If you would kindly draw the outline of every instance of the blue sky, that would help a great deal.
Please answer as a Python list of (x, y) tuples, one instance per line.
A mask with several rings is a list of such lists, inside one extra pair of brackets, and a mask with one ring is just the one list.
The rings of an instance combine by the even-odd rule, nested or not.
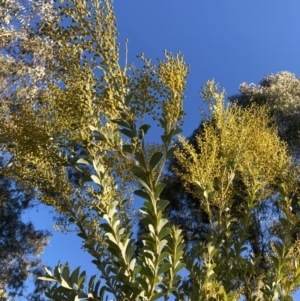
[[(185, 1), (173, 0), (126, 0), (115, 0), (114, 5), (119, 27), (121, 47), (124, 47), (125, 38), (129, 38), (129, 62), (136, 61), (135, 55), (143, 53), (154, 61), (158, 58), (163, 58), (163, 49), (175, 53), (179, 51), (184, 54), (186, 62), (192, 67), (187, 83), (185, 106), (186, 115), (184, 127), (184, 134), (188, 136), (199, 125), (201, 101), (199, 97), (200, 88), (208, 80), (213, 78), (225, 88), (228, 96), (237, 93), (239, 85), (244, 82), (251, 83), (258, 83), (266, 74), (282, 71), (290, 71), (300, 78), (300, 65), (299, 61), (300, 47), (300, 1), (296, 0), (281, 1), (277, 0), (189, 0)], [(80, 250), (80, 239), (74, 234), (62, 234), (55, 231), (49, 246), (42, 257), (46, 264), (53, 266), (59, 261), (69, 261), (72, 270), (79, 265), (84, 269), (88, 269), (90, 275), (95, 271), (90, 263), (91, 259), (88, 255)], [(34, 220), (38, 229), (52, 226), (52, 218), (48, 209), (40, 207), (39, 212), (32, 208), (26, 218)], [(300, 300), (300, 292), (295, 295), (295, 300)]]

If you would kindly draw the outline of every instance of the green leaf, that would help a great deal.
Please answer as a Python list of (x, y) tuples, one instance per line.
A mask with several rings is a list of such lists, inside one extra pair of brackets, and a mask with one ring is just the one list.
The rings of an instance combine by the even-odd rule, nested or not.
[(133, 258), (130, 263), (129, 265), (129, 269), (132, 271), (134, 271), (136, 262), (136, 258)]
[(182, 133), (182, 129), (180, 128), (175, 128), (177, 129), (173, 129), (171, 132), (172, 136), (177, 135), (181, 133)]
[(112, 233), (105, 233), (105, 236), (108, 238), (107, 243), (109, 246), (117, 250), (118, 251), (120, 250), (120, 246), (119, 248), (118, 243)]
[(108, 128), (107, 131), (107, 136), (109, 140), (113, 140), (113, 129), (112, 128)]
[(57, 280), (53, 278), (42, 276), (37, 278), (40, 280), (46, 281), (50, 281), (57, 282)]
[(91, 176), (89, 175), (84, 175), (82, 179), (83, 182), (88, 182), (92, 181)]
[(44, 269), (49, 276), (53, 277), (52, 272), (45, 266), (43, 266)]
[(167, 152), (166, 159), (168, 159), (175, 153), (173, 152), (177, 149), (175, 147), (171, 147)]
[(159, 240), (160, 240), (171, 233), (171, 229), (169, 228), (163, 228), (159, 233), (158, 238), (159, 236)]
[(101, 283), (101, 279), (98, 279), (95, 286), (93, 290), (96, 295), (98, 295), (98, 293)]
[(75, 221), (76, 220), (72, 217), (71, 216), (68, 220), (69, 223), (74, 223)]
[(132, 258), (135, 250), (136, 250), (136, 246), (134, 244), (133, 246), (134, 240), (132, 239), (130, 239), (129, 245), (126, 250), (126, 259), (128, 262), (131, 261)]
[(156, 201), (159, 197), (161, 193), (166, 185), (167, 184), (161, 183), (160, 183), (156, 185), (154, 193), (155, 195), (155, 196)]
[(86, 272), (84, 270), (80, 275), (78, 280), (77, 282), (77, 286), (80, 290), (81, 286), (85, 285), (84, 284), (84, 281), (86, 276)]
[(137, 274), (141, 271), (142, 267), (140, 266), (138, 266), (133, 270), (132, 277), (135, 278)]
[(157, 207), (158, 211), (163, 211), (163, 210), (169, 203), (169, 201), (160, 199), (157, 203)]
[(142, 151), (137, 151), (135, 154), (135, 158), (138, 162), (140, 166), (145, 167), (144, 157), (142, 153), (140, 152)]
[(154, 153), (151, 158), (149, 164), (151, 169), (155, 169), (154, 168), (159, 162), (162, 158), (163, 157), (163, 153), (161, 152), (156, 152), (158, 153)]
[(211, 263), (207, 270), (207, 274), (209, 274), (214, 271), (212, 270), (216, 267), (216, 263), (213, 263), (212, 265)]
[(295, 286), (296, 285), (300, 284), (300, 275), (298, 275), (294, 281)]
[(145, 292), (148, 292), (149, 288), (148, 289), (148, 284), (145, 279), (142, 278), (142, 277), (138, 277), (140, 278), (137, 278), (137, 280), (142, 287)]
[(154, 209), (153, 205), (151, 201), (145, 201), (143, 204), (143, 205), (142, 209), (146, 209), (144, 208), (148, 209), (146, 211), (150, 213), (152, 215), (153, 215)]
[(165, 258), (169, 256), (170, 254), (171, 253), (165, 251), (163, 252), (159, 255), (158, 262), (159, 263)]
[[(148, 185), (149, 184), (146, 184), (148, 181), (148, 179), (147, 174), (140, 168), (135, 166), (130, 169), (131, 171), (137, 178), (138, 179), (142, 180), (145, 183), (147, 187), (148, 192), (149, 191), (151, 191)], [(141, 185), (145, 187), (145, 185), (143, 184)]]
[(118, 130), (120, 131), (120, 132), (126, 136), (130, 138), (133, 138), (134, 136), (134, 135), (131, 130), (130, 130), (123, 128)]
[(146, 135), (148, 131), (151, 126), (148, 124), (143, 124), (139, 129), (138, 133), (138, 137), (139, 139), (143, 139), (144, 135)]
[(107, 140), (106, 136), (102, 133), (101, 133), (98, 131), (94, 131), (92, 132), (92, 136), (95, 140), (102, 141), (107, 141)]
[(72, 290), (72, 289), (63, 277), (61, 280), (61, 285), (65, 288), (70, 289), (68, 290)]
[(70, 271), (68, 266), (66, 265), (64, 265), (62, 269), (62, 278), (67, 282), (69, 281), (69, 277)]
[(133, 97), (133, 94), (132, 93), (125, 96), (125, 105), (128, 106), (129, 106), (130, 103)]
[(86, 296), (88, 295), (83, 292), (79, 292), (77, 296), (79, 297), (79, 299), (84, 298), (88, 297)]
[(165, 263), (159, 267), (158, 271), (158, 275), (160, 275), (164, 273), (170, 269), (171, 267), (172, 269), (172, 264), (168, 263)]
[(148, 187), (148, 183), (147, 185), (146, 182), (139, 178), (137, 178), (137, 180), (142, 186), (143, 187), (149, 192), (151, 192), (151, 190), (149, 186)]
[(141, 222), (145, 225), (148, 226), (149, 224), (153, 224), (154, 222), (153, 215), (152, 217), (149, 213), (142, 210), (140, 210), (140, 212), (146, 215), (146, 216), (142, 218)]
[(159, 247), (158, 245), (159, 249), (158, 251), (160, 255), (161, 251), (162, 252), (168, 241), (166, 240), (161, 240), (159, 243)]
[(136, 190), (135, 189), (134, 194), (140, 197), (149, 201), (150, 202), (151, 202), (151, 198), (148, 193), (142, 190)]
[(185, 265), (184, 263), (178, 263), (174, 271), (175, 275), (176, 274), (182, 269), (186, 266)]
[(115, 146), (118, 146), (120, 142), (120, 140), (118, 132), (116, 132), (113, 137), (113, 139)]
[(167, 144), (168, 141), (166, 141), (166, 137), (168, 136), (165, 135), (161, 135), (162, 142), (166, 144)]
[(95, 175), (91, 175), (91, 179), (97, 184), (100, 186), (101, 186), (100, 179)]
[(101, 223), (100, 226), (106, 233), (111, 233), (112, 231), (111, 225), (106, 223)]
[(54, 276), (59, 282), (61, 280), (60, 271), (59, 265), (57, 265), (56, 267), (55, 265), (54, 272)]
[[(153, 273), (152, 269), (148, 266), (147, 267), (143, 267), (141, 271), (141, 274), (145, 276), (149, 279), (150, 282), (152, 282), (153, 278)], [(151, 257), (152, 259), (152, 256), (148, 256), (150, 257), (146, 256), (150, 259)], [(147, 253), (143, 254), (146, 255), (146, 254), (148, 255)]]
[(117, 124), (126, 128), (130, 128), (130, 125), (122, 119), (113, 119), (115, 120), (110, 120), (113, 122)]
[(280, 265), (279, 259), (275, 256), (271, 256), (273, 263), (276, 268), (277, 270)]
[(98, 128), (95, 127), (91, 125), (88, 125), (88, 127), (89, 127), (91, 131), (98, 131)]
[(159, 222), (157, 229), (160, 234), (161, 229), (168, 223), (168, 219), (162, 218)]
[(150, 298), (150, 301), (154, 301), (164, 296), (164, 293), (162, 292), (160, 292), (156, 294)]
[(183, 257), (181, 256), (185, 253), (182, 251), (178, 251), (178, 249), (177, 247), (176, 254), (176, 255), (174, 259), (174, 263), (177, 264), (177, 262)]
[(134, 150), (134, 147), (131, 145), (123, 145), (122, 150), (124, 151), (122, 152), (131, 153), (132, 154)]
[(96, 276), (97, 275), (93, 275), (90, 279), (88, 285), (88, 290), (90, 293), (93, 289)]
[(90, 165), (92, 164), (86, 160), (82, 158), (80, 158), (77, 162), (77, 164), (81, 164)]
[(76, 283), (77, 282), (80, 269), (80, 266), (76, 268), (72, 273), (70, 277), (70, 279), (72, 283)]
[(78, 236), (84, 239), (84, 241), (87, 237), (85, 233), (81, 232), (80, 232), (76, 234), (78, 235), (76, 236)]
[(60, 286), (55, 289), (55, 293), (64, 294), (64, 295), (68, 295), (73, 292), (72, 291), (72, 290), (69, 289), (65, 287), (61, 286)]
[(162, 118), (159, 118), (159, 121), (163, 129), (164, 127), (164, 130), (167, 124), (166, 120)]
[(213, 273), (209, 275), (206, 279), (208, 279), (205, 281), (209, 282), (216, 278), (217, 275), (213, 272)]

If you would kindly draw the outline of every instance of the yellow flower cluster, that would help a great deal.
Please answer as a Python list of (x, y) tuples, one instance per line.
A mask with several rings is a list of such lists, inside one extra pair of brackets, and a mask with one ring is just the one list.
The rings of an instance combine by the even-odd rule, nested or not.
[(170, 92), (170, 98), (168, 99), (162, 104), (163, 114), (171, 127), (175, 125), (177, 121), (183, 117), (183, 105), (182, 103), (186, 80), (188, 73), (188, 67), (185, 63), (183, 57), (179, 53), (174, 57), (169, 53), (165, 52), (167, 61), (160, 61), (158, 68), (158, 76), (159, 80)]
[[(244, 109), (234, 105), (226, 109), (215, 111), (212, 119), (204, 124), (204, 128), (196, 138), (196, 148), (184, 139), (180, 137), (181, 147), (174, 153), (181, 167), (176, 171), (185, 183), (187, 188), (198, 198), (202, 199), (209, 194), (213, 196), (211, 203), (224, 210), (232, 205), (234, 195), (238, 194), (251, 202), (262, 200), (270, 195), (269, 186), (275, 184), (288, 172), (291, 162), (287, 155), (286, 145), (278, 138), (276, 128), (270, 126), (271, 122), (266, 109), (254, 106)], [(245, 188), (243, 192), (235, 190), (241, 185), (235, 185), (235, 179), (243, 182)], [(218, 98), (216, 106), (220, 107), (220, 101), (223, 106), (223, 96)]]
[(183, 57), (179, 53), (174, 58), (170, 53), (166, 53), (167, 62), (161, 61), (158, 68), (158, 76), (160, 81), (169, 89), (175, 94), (181, 95), (184, 91), (186, 78), (188, 73), (188, 68), (185, 63)]

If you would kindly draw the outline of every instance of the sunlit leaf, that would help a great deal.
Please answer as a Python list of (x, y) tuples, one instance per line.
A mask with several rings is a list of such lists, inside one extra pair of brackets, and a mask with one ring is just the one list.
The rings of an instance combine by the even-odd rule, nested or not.
[(101, 186), (100, 179), (95, 175), (91, 175), (91, 179), (97, 184)]
[(77, 164), (81, 164), (90, 165), (90, 163), (89, 162), (82, 158), (80, 158), (77, 162)]

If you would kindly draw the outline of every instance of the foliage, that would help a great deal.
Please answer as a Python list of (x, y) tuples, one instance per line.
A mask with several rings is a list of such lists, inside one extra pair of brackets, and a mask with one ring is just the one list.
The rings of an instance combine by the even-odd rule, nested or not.
[(51, 1), (46, 2), (38, 0), (37, 1), (25, 0), (3, 0), (1, 3), (0, 14), (1, 18), (0, 27), (0, 47), (1, 49), (0, 60), (2, 67), (0, 75), (1, 76), (0, 91), (2, 108), (5, 108), (4, 104), (6, 100), (14, 98), (16, 103), (16, 101), (22, 99), (23, 101), (32, 99), (37, 97), (44, 83), (48, 81), (50, 74), (46, 72), (46, 62), (53, 59), (53, 55), (51, 42), (41, 34), (41, 29), (55, 17)]
[[(51, 47), (45, 38), (40, 34), (40, 29), (54, 14), (50, 2), (48, 5), (42, 1), (12, 0), (3, 0), (0, 6), (0, 60), (2, 68), (0, 74), (0, 112), (1, 120), (5, 120), (9, 124), (10, 111), (17, 113), (17, 107), (26, 101), (37, 98), (41, 87), (47, 80), (48, 76), (45, 72), (45, 60), (52, 59), (51, 52)], [(1, 265), (0, 288), (3, 293), (12, 296), (22, 296), (28, 300), (43, 300), (41, 294), (47, 285), (36, 281), (34, 290), (29, 294), (27, 291), (25, 297), (25, 282), (31, 276), (35, 278), (40, 275), (42, 269), (40, 255), (47, 244), (50, 232), (35, 230), (32, 223), (22, 221), (22, 216), (26, 211), (35, 206), (34, 198), (35, 194), (33, 188), (25, 187), (20, 183), (16, 183), (8, 173), (12, 163), (11, 157), (7, 151), (11, 141), (3, 141), (2, 136), (5, 127), (1, 127), (0, 139), (4, 142), (0, 149), (0, 246), (1, 252), (0, 259)]]
[[(295, 75), (288, 72), (282, 72), (275, 74), (270, 74), (260, 81), (260, 85), (248, 84), (244, 83), (240, 85), (240, 94), (229, 97), (229, 102), (243, 108), (251, 106), (267, 107), (269, 113), (273, 118), (271, 126), (277, 125), (279, 137), (287, 143), (288, 151), (293, 157), (293, 165), (296, 166), (298, 161), (299, 135), (298, 101), (299, 95), (299, 79)], [(184, 186), (180, 178), (175, 174), (173, 170), (180, 167), (177, 160), (173, 158), (169, 163), (168, 170), (164, 176), (164, 181), (167, 185), (162, 195), (170, 201), (170, 205), (167, 209), (167, 214), (175, 224), (180, 225), (183, 231), (185, 240), (191, 244), (194, 242), (205, 241), (205, 235), (208, 230), (208, 218), (197, 200)], [(256, 216), (252, 219), (249, 231), (249, 243), (251, 244), (253, 253), (264, 258), (263, 262), (266, 262), (265, 254), (269, 247), (269, 242), (272, 236), (272, 231), (266, 231), (259, 220), (266, 220), (270, 216), (277, 217), (278, 209), (276, 203), (270, 198), (266, 198), (259, 206)], [(197, 135), (201, 135), (204, 130), (204, 124), (211, 121), (204, 119), (200, 125), (188, 139), (198, 153), (202, 152), (199, 146), (196, 142)], [(239, 214), (239, 202), (242, 201), (238, 194), (234, 196), (235, 203), (230, 212), (235, 216)], [(299, 206), (298, 204), (299, 196), (296, 192), (293, 197), (292, 205), (294, 213), (299, 214)], [(235, 177), (235, 184), (241, 190), (245, 189), (244, 183)], [(276, 186), (272, 185), (274, 195), (279, 191)], [(253, 124), (260, 128), (260, 122)]]
[(300, 145), (299, 138), (300, 123), (299, 122), (299, 108), (300, 86), (300, 80), (292, 73), (286, 71), (274, 74), (270, 74), (263, 78), (258, 85), (243, 83), (239, 86), (240, 94), (230, 97), (229, 100), (233, 102), (237, 102), (240, 106), (246, 107), (254, 103), (258, 105), (265, 105), (269, 108), (271, 115), (275, 117), (281, 139), (287, 142), (294, 156), (298, 154), (298, 150)]
[[(205, 124), (202, 132), (195, 138), (200, 154), (183, 137), (179, 138), (182, 147), (177, 149), (174, 141), (178, 135), (184, 114), (182, 101), (188, 70), (182, 56), (165, 52), (165, 60), (159, 60), (157, 67), (141, 54), (143, 67), (120, 66), (115, 17), (111, 0), (69, 0), (54, 4), (59, 17), (43, 28), (43, 34), (52, 42), (55, 64), (47, 63), (52, 79), (38, 97), (9, 112), (9, 121), (3, 117), (0, 122), (5, 131), (1, 136), (3, 145), (13, 144), (10, 152), (13, 159), (7, 173), (25, 185), (39, 189), (39, 199), (68, 218), (68, 222), (77, 227), (78, 235), (83, 241), (83, 247), (93, 258), (93, 262), (100, 272), (100, 277), (92, 276), (89, 280), (79, 267), (71, 271), (68, 264), (57, 265), (53, 272), (45, 268), (46, 275), (39, 278), (54, 283), (44, 294), (51, 300), (108, 300), (111, 296), (116, 300), (170, 300), (172, 294), (176, 300), (239, 300), (242, 296), (247, 300), (292, 300), (291, 293), (297, 288), (300, 281), (299, 256), (299, 239), (294, 236), (299, 222), (298, 216), (292, 211), (291, 204), (297, 175), (294, 169), (285, 144), (279, 139), (266, 110), (255, 106), (245, 109), (234, 106), (224, 107), (224, 96), (211, 80), (204, 88), (203, 95), (209, 105), (212, 115), (211, 121)], [(162, 171), (167, 161), (174, 153), (180, 166), (177, 171), (188, 189), (199, 202), (208, 219), (208, 230), (204, 241), (186, 247), (179, 227), (171, 224), (164, 214), (168, 202), (160, 196), (165, 186), (162, 182)], [(252, 253), (249, 244), (249, 227), (265, 199), (271, 199), (278, 211), (275, 220), (262, 221), (264, 229), (274, 232), (266, 254), (268, 269), (261, 269), (261, 257)], [(142, 236), (142, 245), (136, 255), (136, 243), (129, 208), (132, 190), (143, 202), (140, 210), (142, 223), (147, 230)], [(150, 117), (160, 126), (162, 143), (150, 145), (146, 140), (151, 129)], [(230, 209), (236, 201), (235, 195), (240, 197), (235, 216)], [(242, 181), (244, 185), (242, 192), (235, 181)], [(181, 272), (185, 268), (187, 276), (183, 279)], [(274, 193), (273, 185), (279, 193)]]
[[(181, 169), (175, 170), (185, 184), (187, 189), (200, 203), (201, 208), (207, 216), (208, 224), (208, 234), (205, 239), (210, 243), (215, 241), (215, 245), (219, 246), (219, 260), (215, 260), (217, 272), (215, 277), (224, 285), (225, 291), (229, 291), (237, 285), (236, 290), (243, 283), (245, 296), (248, 301), (258, 288), (254, 287), (262, 278), (274, 273), (272, 264), (269, 258), (270, 250), (266, 248), (257, 252), (254, 247), (247, 242), (251, 237), (251, 221), (256, 221), (259, 214), (259, 228), (268, 233), (268, 243), (272, 247), (272, 242), (282, 239), (286, 235), (284, 227), (278, 227), (278, 221), (272, 214), (271, 206), (278, 206), (276, 212), (279, 219), (284, 216), (286, 210), (280, 200), (279, 192), (286, 195), (292, 191), (287, 185), (288, 179), (292, 179), (291, 173), (292, 169), (291, 161), (287, 157), (287, 149), (284, 143), (280, 141), (275, 128), (269, 126), (270, 122), (266, 109), (254, 106), (244, 109), (233, 105), (224, 110), (223, 103), (223, 93), (218, 93), (213, 82), (208, 82), (202, 94), (209, 105), (212, 113), (212, 120), (203, 124), (203, 131), (195, 137), (196, 150), (194, 145), (180, 138), (182, 147), (174, 153)], [(244, 266), (256, 265), (257, 273), (249, 278), (245, 274), (241, 277)], [(266, 206), (267, 210), (262, 211), (262, 206)], [(232, 269), (233, 274), (228, 277)], [(289, 240), (293, 241), (291, 235)]]
[[(0, 258), (0, 289), (8, 291), (10, 295), (16, 295), (20, 296), (24, 295), (25, 282), (30, 275), (38, 276), (41, 270), (41, 260), (38, 256), (43, 250), (47, 243), (50, 233), (47, 231), (41, 231), (35, 230), (33, 224), (29, 222), (25, 223), (21, 218), (24, 211), (33, 207), (32, 196), (27, 192), (23, 192), (21, 188), (12, 183), (9, 179), (5, 178), (1, 174), (0, 179), (0, 247), (1, 251)], [(39, 290), (40, 283), (38, 283), (36, 292), (26, 297), (29, 300), (41, 300), (41, 294), (45, 287), (43, 287)]]

